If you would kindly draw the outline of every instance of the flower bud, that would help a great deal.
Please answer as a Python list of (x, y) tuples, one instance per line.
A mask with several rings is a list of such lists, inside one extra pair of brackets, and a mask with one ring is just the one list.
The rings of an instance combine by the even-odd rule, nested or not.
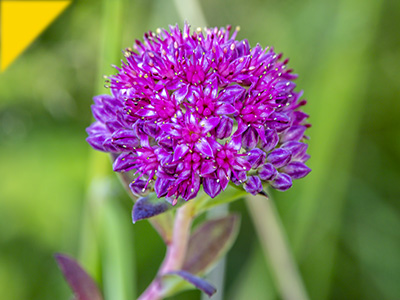
[(291, 179), (299, 179), (305, 177), (311, 170), (311, 169), (307, 167), (304, 163), (295, 161), (288, 164), (281, 169), (282, 172), (287, 174), (293, 178)]
[(290, 176), (286, 174), (282, 173), (278, 173), (274, 180), (270, 183), (272, 187), (280, 191), (284, 191), (288, 189), (292, 186), (292, 180)]
[(250, 176), (247, 181), (244, 185), (244, 188), (245, 190), (253, 195), (256, 195), (263, 190), (262, 184), (261, 182), (260, 177), (252, 175), (254, 176)]
[(276, 149), (268, 154), (267, 159), (268, 162), (272, 163), (275, 167), (275, 168), (279, 168), (285, 165), (289, 162), (291, 158), (291, 154), (290, 151), (280, 148), (278, 149)]
[(271, 163), (267, 163), (260, 168), (258, 173), (260, 178), (263, 180), (268, 181), (272, 180), (276, 177), (277, 173), (276, 169), (275, 168)]

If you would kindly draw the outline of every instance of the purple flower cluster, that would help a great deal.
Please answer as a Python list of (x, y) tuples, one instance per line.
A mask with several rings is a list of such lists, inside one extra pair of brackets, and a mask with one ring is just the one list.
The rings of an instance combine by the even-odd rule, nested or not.
[(307, 146), (304, 142), (308, 115), (299, 109), (307, 102), (300, 99), (302, 93), (294, 93), (296, 75), (286, 68), (288, 60), (281, 60), (281, 55), (268, 48), (264, 49), (258, 45), (251, 49), (247, 40), (235, 40), (239, 28), (232, 32), (231, 27), (198, 29), (192, 33), (186, 23), (182, 32), (177, 25), (169, 30), (158, 29), (157, 33), (149, 32), (144, 35), (144, 42), (137, 41), (133, 47), (125, 50), (126, 62), (122, 62), (121, 68), (117, 67), (118, 73), (107, 80), (112, 93), (95, 97), (92, 108), (96, 121), (87, 130), (89, 134), (87, 141), (94, 149), (119, 154), (112, 165), (116, 172), (133, 172), (135, 179), (130, 186), (133, 192), (140, 195), (152, 190), (156, 192), (158, 197), (168, 197), (174, 204), (179, 196), (188, 201), (196, 196), (201, 186), (209, 196), (214, 197), (227, 187), (230, 181), (253, 194), (261, 193), (264, 182), (278, 190), (286, 190), (292, 186), (292, 180), (306, 176), (311, 171), (304, 163), (310, 157), (306, 152)]

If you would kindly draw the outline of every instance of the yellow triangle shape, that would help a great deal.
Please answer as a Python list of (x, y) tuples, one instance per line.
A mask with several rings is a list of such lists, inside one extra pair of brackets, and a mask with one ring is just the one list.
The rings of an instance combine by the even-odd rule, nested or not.
[(4, 71), (45, 29), (72, 1), (14, 1), (0, 0), (1, 10), (1, 17), (0, 15), (1, 22), (0, 26), (1, 32), (1, 71)]

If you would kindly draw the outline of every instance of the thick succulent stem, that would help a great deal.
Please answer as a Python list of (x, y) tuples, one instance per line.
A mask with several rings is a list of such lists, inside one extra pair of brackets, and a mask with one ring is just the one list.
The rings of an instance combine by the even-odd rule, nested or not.
[(161, 280), (162, 276), (169, 272), (173, 271), (180, 270), (183, 264), (186, 255), (192, 222), (194, 217), (194, 204), (195, 200), (191, 200), (176, 211), (173, 233), (171, 242), (167, 246), (167, 250), (165, 258), (161, 266), (155, 279), (138, 299), (139, 300), (157, 300), (162, 298), (162, 284)]

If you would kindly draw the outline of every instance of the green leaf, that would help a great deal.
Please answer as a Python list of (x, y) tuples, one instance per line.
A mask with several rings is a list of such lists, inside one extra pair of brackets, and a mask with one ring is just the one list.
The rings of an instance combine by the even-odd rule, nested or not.
[(230, 248), (237, 237), (240, 221), (239, 215), (233, 214), (220, 218), (209, 220), (200, 225), (191, 236), (189, 242), (187, 253), (183, 266), (183, 270), (187, 271), (193, 274), (202, 274), (208, 271)]

